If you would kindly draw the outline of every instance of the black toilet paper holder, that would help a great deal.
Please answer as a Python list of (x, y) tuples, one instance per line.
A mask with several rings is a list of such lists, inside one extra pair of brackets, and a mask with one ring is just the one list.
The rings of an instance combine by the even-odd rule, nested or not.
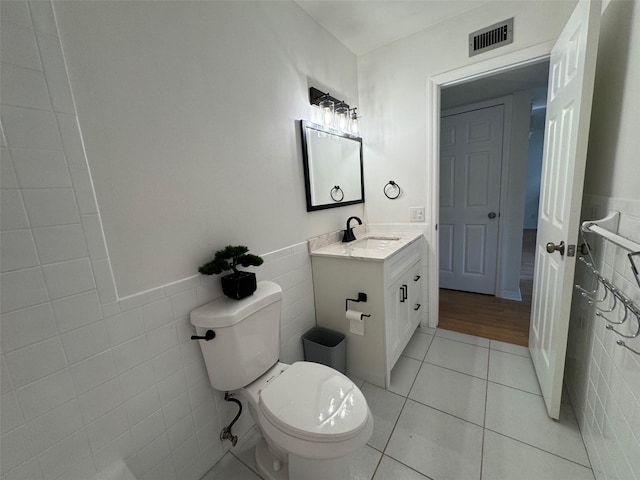
[[(345, 311), (349, 310), (348, 306), (348, 302), (350, 301), (355, 302), (367, 302), (367, 294), (362, 292), (359, 292), (357, 298), (358, 299), (347, 298), (345, 301)], [(371, 317), (371, 315), (365, 314), (361, 314), (361, 318), (367, 317)]]

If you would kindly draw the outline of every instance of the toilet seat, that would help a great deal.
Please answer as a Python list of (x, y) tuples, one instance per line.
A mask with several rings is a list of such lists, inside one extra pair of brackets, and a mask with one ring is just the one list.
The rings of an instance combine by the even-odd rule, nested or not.
[(259, 393), (259, 410), (267, 421), (279, 430), (288, 435), (311, 442), (336, 442), (345, 441), (357, 436), (368, 427), (370, 414), (364, 395), (350, 379), (333, 369), (320, 364), (308, 362), (296, 362), (271, 381)]

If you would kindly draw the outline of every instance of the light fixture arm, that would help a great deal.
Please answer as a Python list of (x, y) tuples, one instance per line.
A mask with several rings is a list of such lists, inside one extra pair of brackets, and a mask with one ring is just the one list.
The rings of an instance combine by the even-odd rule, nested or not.
[(342, 101), (332, 96), (328, 93), (323, 92), (313, 87), (309, 87), (309, 98), (310, 104), (318, 106), (321, 101), (327, 99), (333, 101), (336, 105), (340, 104), (344, 104), (347, 109), (351, 110), (349, 105)]

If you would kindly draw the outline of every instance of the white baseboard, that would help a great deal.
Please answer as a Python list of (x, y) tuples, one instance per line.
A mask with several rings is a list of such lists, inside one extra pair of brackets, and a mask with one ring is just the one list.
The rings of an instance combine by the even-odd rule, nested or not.
[(496, 295), (497, 297), (502, 298), (508, 300), (518, 301), (522, 301), (522, 296), (520, 290), (518, 289), (517, 291), (513, 291), (505, 290)]

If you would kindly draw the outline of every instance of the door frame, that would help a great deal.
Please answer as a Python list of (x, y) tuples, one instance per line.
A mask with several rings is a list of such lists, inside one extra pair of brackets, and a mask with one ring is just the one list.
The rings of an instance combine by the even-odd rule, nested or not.
[(427, 195), (428, 207), (426, 219), (430, 228), (426, 234), (428, 246), (428, 308), (427, 315), (429, 327), (434, 328), (438, 326), (439, 306), (439, 233), (437, 229), (439, 221), (439, 191), (440, 133), (440, 91), (442, 87), (459, 84), (512, 69), (536, 63), (548, 59), (555, 41), (553, 40), (468, 65), (429, 77), (426, 84), (427, 140), (426, 174), (427, 178), (425, 184), (431, 187)]
[[(508, 182), (510, 167), (511, 127), (512, 122), (513, 104), (513, 99), (512, 95), (504, 96), (451, 108), (441, 112), (440, 116), (445, 116), (454, 115), (496, 106), (503, 106), (502, 151), (500, 170), (500, 194), (498, 208), (498, 228), (496, 258), (496, 273), (494, 285), (495, 292), (495, 296), (501, 298), (502, 290), (502, 278), (503, 274), (502, 270), (505, 238), (506, 232), (505, 223), (505, 218), (502, 214), (506, 211), (506, 207), (508, 195)], [(438, 175), (437, 181), (438, 185), (438, 193), (440, 186), (440, 179)], [(440, 207), (438, 194), (438, 220)]]

